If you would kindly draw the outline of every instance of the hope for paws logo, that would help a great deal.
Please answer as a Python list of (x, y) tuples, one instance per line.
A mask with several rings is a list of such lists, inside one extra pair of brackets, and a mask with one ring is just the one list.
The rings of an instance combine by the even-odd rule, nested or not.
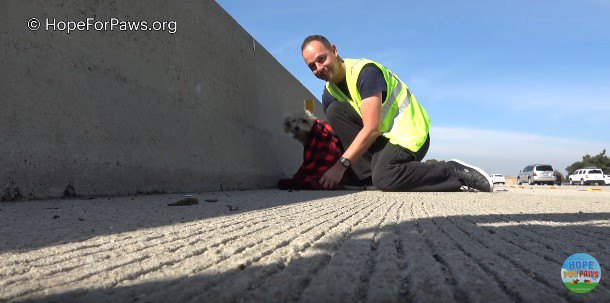
[(561, 270), (561, 276), (564, 283), (567, 288), (576, 293), (586, 293), (594, 289), (598, 284), (601, 278), (601, 269), (597, 260), (590, 255), (585, 253), (577, 253), (568, 257), (563, 264)]

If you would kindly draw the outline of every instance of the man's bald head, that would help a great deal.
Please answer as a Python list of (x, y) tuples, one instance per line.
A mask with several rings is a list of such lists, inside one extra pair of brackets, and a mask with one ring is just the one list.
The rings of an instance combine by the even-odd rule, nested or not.
[(301, 51), (303, 51), (306, 46), (311, 42), (313, 41), (317, 41), (323, 44), (327, 49), (331, 49), (331, 44), (328, 39), (321, 35), (313, 35), (306, 37), (303, 42), (301, 47)]

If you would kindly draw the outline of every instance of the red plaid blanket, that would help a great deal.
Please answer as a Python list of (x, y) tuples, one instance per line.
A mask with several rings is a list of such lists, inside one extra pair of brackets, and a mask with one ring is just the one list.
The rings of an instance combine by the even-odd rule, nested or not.
[[(318, 181), (326, 171), (339, 160), (343, 152), (343, 148), (339, 139), (333, 135), (333, 131), (330, 125), (326, 122), (320, 120), (316, 120), (310, 132), (304, 148), (303, 159), (303, 163), (291, 179), (283, 179), (278, 182), (279, 189), (298, 189), (321, 190), (326, 189)], [(343, 187), (340, 183), (335, 189), (340, 189)]]

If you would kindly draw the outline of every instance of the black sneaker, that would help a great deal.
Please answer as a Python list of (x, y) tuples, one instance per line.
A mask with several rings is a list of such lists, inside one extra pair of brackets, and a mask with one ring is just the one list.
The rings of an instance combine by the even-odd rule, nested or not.
[(458, 178), (464, 188), (465, 187), (468, 191), (493, 192), (493, 184), (488, 174), (480, 168), (471, 165), (455, 159), (453, 159), (446, 162), (447, 165), (454, 170), (455, 176)]

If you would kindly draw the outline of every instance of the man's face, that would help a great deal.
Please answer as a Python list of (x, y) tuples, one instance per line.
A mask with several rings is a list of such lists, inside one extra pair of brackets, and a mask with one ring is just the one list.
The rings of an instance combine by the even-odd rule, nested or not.
[(340, 73), (339, 69), (341, 68), (336, 47), (332, 44), (330, 49), (326, 48), (321, 42), (315, 40), (308, 43), (301, 53), (305, 62), (317, 78), (326, 81), (338, 82), (336, 78)]

